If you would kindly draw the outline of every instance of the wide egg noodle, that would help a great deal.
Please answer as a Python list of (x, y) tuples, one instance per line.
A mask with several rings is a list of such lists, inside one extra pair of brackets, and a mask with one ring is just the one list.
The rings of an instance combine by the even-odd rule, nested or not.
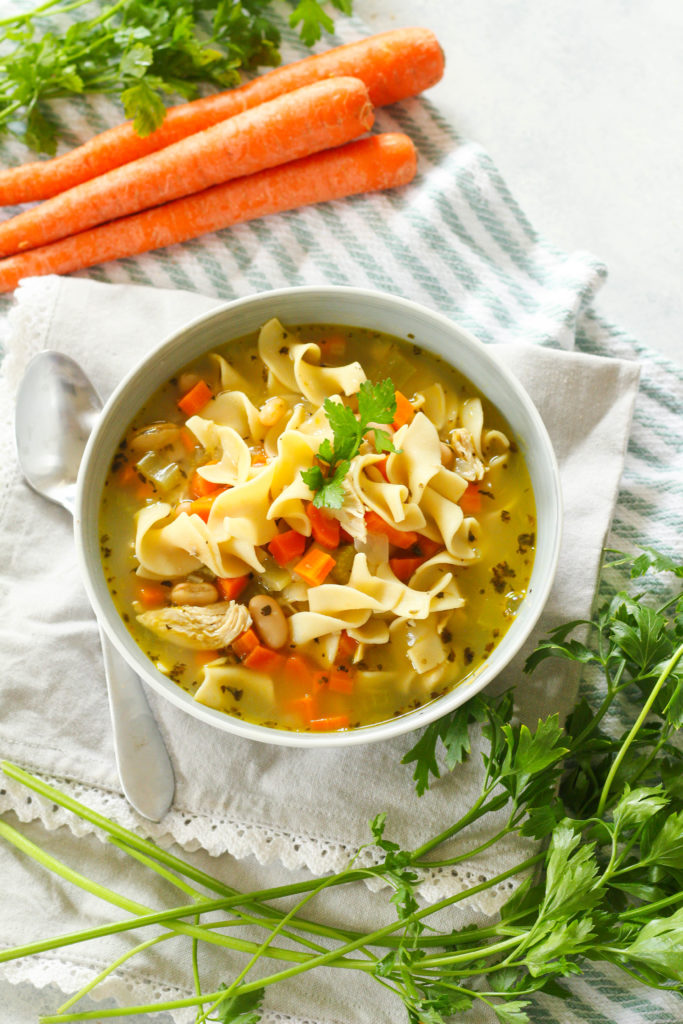
[(197, 472), (202, 478), (212, 483), (232, 486), (244, 482), (249, 475), (251, 464), (251, 455), (247, 445), (238, 432), (231, 427), (217, 424), (203, 417), (194, 416), (186, 421), (186, 426), (197, 438), (209, 455), (219, 455), (215, 462), (197, 467)]
[(222, 492), (213, 501), (208, 521), (209, 530), (218, 542), (233, 539), (246, 541), (254, 545), (267, 544), (278, 532), (275, 524), (267, 518), (271, 503), (270, 487), (277, 463), (273, 461), (252, 478), (243, 483)]
[(447, 411), (446, 398), (444, 388), (440, 383), (436, 382), (422, 389), (416, 393), (412, 404), (414, 408), (422, 413), (433, 425), (437, 431), (441, 431), (446, 423)]
[(257, 408), (243, 391), (224, 391), (209, 401), (201, 411), (201, 418), (212, 421), (217, 425), (231, 427), (244, 441), (249, 440), (253, 443), (259, 443), (263, 441), (268, 429), (262, 422)]
[(171, 506), (163, 501), (141, 508), (136, 517), (135, 555), (138, 562), (137, 575), (154, 579), (162, 579), (186, 576), (200, 567), (201, 561), (196, 554), (177, 546), (167, 534), (169, 516), (171, 512)]
[(260, 572), (263, 567), (256, 554), (254, 544), (234, 538), (227, 538), (220, 544), (215, 534), (199, 515), (182, 512), (169, 524), (163, 528), (165, 542), (176, 546), (178, 550), (187, 552), (193, 555), (217, 577), (238, 577), (246, 574), (250, 567)]
[(390, 454), (387, 460), (387, 475), (392, 483), (401, 483), (407, 486), (411, 500), (419, 504), (426, 486), (441, 468), (441, 458), (440, 441), (436, 426), (421, 412), (417, 412), (410, 424), (402, 427), (395, 435), (394, 443), (399, 452)]
[[(366, 377), (361, 365), (357, 362), (338, 367), (323, 367), (319, 365), (321, 355), (319, 345), (312, 343), (297, 343), (278, 320), (274, 318), (264, 325), (259, 334), (258, 345), (259, 355), (272, 377), (290, 391), (297, 391), (315, 406), (321, 406), (326, 398), (339, 394), (350, 395), (356, 394)], [(271, 390), (277, 385), (271, 380), (268, 385)]]
[(237, 665), (229, 664), (226, 659), (217, 659), (204, 666), (204, 679), (193, 697), (197, 702), (220, 711), (229, 712), (236, 706), (247, 714), (258, 716), (269, 715), (274, 701), (274, 684), (270, 677), (254, 670)]
[(215, 352), (211, 352), (208, 358), (217, 368), (219, 372), (219, 391), (237, 391), (246, 392), (248, 385), (245, 380), (223, 356)]
[(370, 479), (365, 469), (374, 465), (382, 459), (373, 452), (357, 456), (352, 459), (348, 475), (351, 488), (366, 509), (376, 512), (379, 516), (397, 529), (407, 531), (421, 530), (425, 523), (425, 518), (418, 505), (409, 501), (409, 490), (405, 484), (397, 484)]
[(480, 398), (472, 398), (466, 400), (463, 405), (461, 417), (463, 426), (470, 432), (476, 453), (479, 458), (483, 460), (482, 442), (482, 436), (484, 421), (482, 404)]

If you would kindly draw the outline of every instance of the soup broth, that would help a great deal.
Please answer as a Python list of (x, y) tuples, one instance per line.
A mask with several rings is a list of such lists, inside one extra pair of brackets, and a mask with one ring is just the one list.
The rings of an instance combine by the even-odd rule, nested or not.
[[(506, 633), (527, 590), (533, 564), (536, 526), (533, 490), (525, 462), (503, 417), (459, 372), (418, 345), (366, 329), (319, 323), (285, 328), (276, 319), (252, 335), (235, 340), (191, 363), (153, 395), (131, 423), (113, 459), (100, 506), (101, 557), (112, 598), (132, 637), (158, 669), (201, 703), (254, 723), (293, 731), (328, 731), (367, 726), (405, 714), (460, 684), (479, 668)], [(356, 451), (343, 429), (357, 425)]]

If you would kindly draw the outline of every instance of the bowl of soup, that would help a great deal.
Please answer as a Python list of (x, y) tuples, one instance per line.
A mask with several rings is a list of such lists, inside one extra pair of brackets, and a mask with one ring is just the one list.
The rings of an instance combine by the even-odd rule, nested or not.
[(220, 730), (259, 741), (300, 746), (363, 744), (415, 729), (455, 709), (498, 675), (527, 639), (547, 599), (558, 557), (561, 520), (559, 476), (550, 440), (535, 407), (514, 377), (494, 360), (485, 346), (446, 317), (393, 295), (348, 288), (302, 287), (269, 292), (226, 304), (177, 331), (133, 369), (108, 400), (86, 450), (80, 473), (75, 521), (80, 562), (92, 606), (113, 644), (149, 686), (178, 707)]

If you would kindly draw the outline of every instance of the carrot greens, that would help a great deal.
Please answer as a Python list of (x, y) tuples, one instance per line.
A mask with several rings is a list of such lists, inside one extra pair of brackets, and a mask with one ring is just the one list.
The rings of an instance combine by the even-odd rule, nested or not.
[[(380, 812), (369, 825), (376, 858), (374, 866), (358, 866), (356, 857), (342, 872), (244, 894), (86, 807), (18, 767), (4, 763), (6, 775), (103, 830), (119, 849), (174, 884), (180, 904), (166, 909), (149, 907), (86, 878), (32, 843), (6, 822), (0, 822), (0, 836), (61, 878), (128, 912), (128, 919), (2, 951), (1, 962), (126, 931), (141, 932), (153, 925), (166, 929), (153, 939), (141, 939), (120, 960), (128, 960), (169, 936), (193, 942), (195, 994), (150, 1006), (78, 1011), (76, 1001), (109, 973), (107, 969), (42, 1024), (123, 1016), (197, 1006), (197, 1021), (258, 1023), (271, 985), (324, 965), (366, 973), (396, 994), (412, 1024), (442, 1024), (454, 1015), (461, 1021), (475, 1004), (486, 1004), (502, 1024), (529, 1022), (535, 993), (571, 998), (561, 979), (580, 973), (585, 962), (607, 962), (646, 985), (683, 995), (683, 749), (679, 734), (683, 718), (683, 566), (649, 548), (635, 557), (610, 552), (605, 564), (604, 599), (592, 622), (572, 622), (553, 630), (527, 660), (528, 673), (550, 659), (566, 659), (599, 674), (601, 693), (599, 707), (581, 697), (563, 725), (554, 714), (532, 726), (516, 722), (513, 692), (491, 697), (481, 695), (426, 729), (403, 761), (413, 766), (418, 793), (471, 756), (473, 730), (484, 734), (482, 790), (459, 821), (446, 822), (415, 849), (403, 849), (391, 836), (391, 821)], [(395, 919), (366, 933), (309, 919), (305, 908), (322, 890), (371, 878), (382, 878), (388, 887), (367, 898), (391, 900)], [(506, 870), (429, 905), (420, 900), (422, 874), (437, 866), (453, 866), (489, 849), (495, 864), (496, 843), (514, 834), (537, 840), (537, 848)], [(432, 915), (513, 879), (516, 889), (491, 923), (442, 932), (429, 925)], [(198, 951), (205, 942), (247, 957), (242, 968), (215, 991), (201, 991)], [(484, 841), (468, 826), (501, 810), (492, 835)], [(609, 577), (628, 569), (634, 582), (607, 593)], [(271, 963), (270, 973), (250, 979), (254, 963)], [(286, 912), (277, 905), (285, 897), (298, 897)], [(204, 916), (219, 909), (226, 921)]]
[[(89, 93), (105, 93), (120, 97), (126, 116), (133, 119), (138, 134), (147, 135), (160, 125), (165, 115), (164, 96), (173, 95), (191, 99), (197, 95), (199, 83), (224, 88), (239, 85), (241, 71), (279, 63), (281, 34), (273, 9), (273, 0), (223, 0), (218, 4), (200, 0), (121, 0), (107, 5), (96, 0), (48, 0), (32, 9), (0, 19), (0, 131), (16, 133), (33, 149), (54, 154), (60, 128), (46, 100)], [(325, 32), (333, 31), (333, 20), (317, 0), (301, 0), (290, 14), (290, 23), (309, 47)], [(353, 0), (332, 0), (332, 6), (349, 14)], [(77, 19), (66, 25), (62, 16), (77, 11)]]

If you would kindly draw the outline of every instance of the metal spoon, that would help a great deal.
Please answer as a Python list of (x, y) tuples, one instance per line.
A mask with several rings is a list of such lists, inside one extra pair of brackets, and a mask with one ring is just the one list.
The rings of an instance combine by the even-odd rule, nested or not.
[[(103, 404), (80, 366), (66, 355), (53, 351), (42, 351), (29, 363), (18, 391), (15, 416), (15, 433), (20, 466), (28, 483), (37, 493), (62, 506), (73, 515), (78, 470), (86, 443)], [(154, 821), (159, 821), (171, 805), (174, 789), (173, 771), (161, 734), (149, 708), (140, 680), (115, 649), (100, 628), (118, 772), (124, 793), (130, 803), (140, 814)]]

